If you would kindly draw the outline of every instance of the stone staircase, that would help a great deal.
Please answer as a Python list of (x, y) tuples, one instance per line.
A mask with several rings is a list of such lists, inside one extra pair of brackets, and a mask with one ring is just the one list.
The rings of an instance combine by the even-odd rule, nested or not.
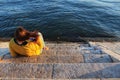
[(10, 58), (12, 57), (9, 55), (8, 47), (4, 48), (0, 48), (0, 54), (1, 58), (0, 65), (0, 78), (3, 79), (27, 79), (31, 80), (38, 79), (60, 79), (69, 79), (94, 80), (111, 80), (115, 79), (116, 80), (120, 80), (120, 62), (112, 56), (111, 56), (105, 52), (103, 50), (101, 47), (94, 45), (87, 44), (81, 43), (47, 43), (46, 45), (51, 49), (48, 51), (43, 51), (43, 52), (40, 56), (26, 57), (22, 56), (14, 58)]

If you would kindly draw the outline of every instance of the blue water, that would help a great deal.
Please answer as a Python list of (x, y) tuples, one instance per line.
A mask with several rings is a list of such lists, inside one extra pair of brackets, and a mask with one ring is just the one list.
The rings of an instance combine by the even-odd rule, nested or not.
[(12, 37), (15, 30), (17, 26), (23, 26), (27, 29), (30, 30), (38, 30), (43, 33), (44, 37), (47, 39), (76, 39), (80, 37), (119, 37), (120, 39), (120, 0), (0, 0), (0, 38), (7, 37)]

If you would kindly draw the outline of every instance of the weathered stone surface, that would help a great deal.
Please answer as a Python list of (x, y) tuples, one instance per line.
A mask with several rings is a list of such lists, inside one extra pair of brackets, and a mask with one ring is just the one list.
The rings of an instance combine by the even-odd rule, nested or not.
[(55, 79), (81, 79), (81, 80), (85, 78), (85, 79), (89, 80), (93, 79), (91, 80), (99, 80), (99, 78), (120, 78), (120, 64), (118, 63), (89, 63), (73, 64), (34, 64), (30, 63), (24, 64), (4, 63), (2, 64), (1, 62), (0, 67), (0, 72), (1, 70), (0, 77), (3, 78), (24, 78), (22, 79), (27, 78), (38, 78), (43, 79), (41, 78), (49, 79), (47, 78), (52, 79), (52, 78)]
[(33, 63), (37, 62), (37, 58), (35, 57), (21, 57), (11, 58), (7, 58), (10, 56), (8, 55), (7, 54), (1, 62), (2, 63), (31, 63), (35, 62)]
[(2, 60), (9, 59), (13, 58), (12, 57), (10, 54), (11, 53), (8, 53), (4, 55)]
[[(90, 46), (89, 44), (81, 44), (75, 43), (71, 44), (73, 43), (67, 44), (55, 44), (51, 43), (49, 44), (48, 42), (47, 46), (49, 46), (50, 50), (46, 51), (44, 50), (42, 54), (40, 56), (36, 57), (30, 57), (30, 58), (25, 57), (21, 58), (23, 57), (11, 59), (11, 56), (9, 55), (4, 55), (4, 58), (2, 57), (4, 61), (1, 62), (25, 62), (40, 63), (59, 63), (57, 62), (63, 63), (61, 62), (65, 63), (72, 62), (72, 63), (76, 61), (77, 64), (79, 62), (84, 62), (83, 59), (84, 61), (85, 59), (85, 62), (101, 62), (101, 63), (104, 62), (112, 62), (110, 57), (108, 56), (103, 56), (103, 54), (101, 48), (99, 46), (95, 45)], [(5, 53), (9, 51), (5, 51), (3, 49), (4, 54)], [(83, 57), (80, 56), (84, 55), (84, 58), (84, 59), (83, 58)], [(95, 55), (98, 54), (100, 55)], [(8, 49), (7, 47), (6, 49)], [(76, 57), (76, 60), (75, 59)]]
[(120, 42), (90, 42), (91, 45), (95, 45), (100, 47), (103, 48), (103, 47), (118, 54), (120, 54)]
[(80, 55), (78, 56), (58, 56), (58, 63), (83, 63), (84, 61), (82, 54), (80, 57)]
[(87, 78), (120, 78), (120, 63), (83, 63), (79, 64), (55, 64), (54, 67), (53, 78), (62, 79), (60, 78), (65, 79), (67, 78), (68, 79), (72, 79)]
[(111, 56), (111, 57), (114, 63), (115, 62), (120, 62), (119, 60)]
[(0, 78), (2, 80), (120, 80), (120, 78), (106, 78), (108, 79), (100, 78), (102, 79), (97, 78), (93, 78), (81, 79), (47, 79), (35, 78), (26, 78), (28, 79), (24, 78)]
[[(24, 56), (15, 58), (10, 58), (4, 57), (4, 58), (1, 63), (7, 63), (5, 62), (10, 63), (79, 63), (84, 62), (83, 56), (82, 55), (80, 56), (40, 56), (26, 57), (22, 57)], [(5, 55), (8, 56), (9, 57), (9, 55)]]
[(58, 61), (58, 57), (54, 56), (36, 56), (28, 57), (20, 56), (22, 57), (10, 58), (6, 59), (8, 58), (4, 58), (1, 62), (2, 63), (57, 63)]
[(3, 59), (4, 55), (8, 53), (9, 52), (8, 48), (0, 48), (0, 61)]
[[(35, 56), (31, 57), (23, 57), (11, 58), (11, 56), (9, 54), (5, 55), (4, 55), (2, 63), (3, 62), (8, 62), (27, 63), (27, 62), (34, 63), (71, 63), (69, 62), (73, 63), (77, 63), (84, 62), (84, 59), (86, 63), (91, 62), (95, 63), (100, 62), (112, 62), (110, 57), (104, 54), (102, 54), (101, 48), (100, 48), (96, 46), (91, 46), (87, 44), (78, 44), (76, 45), (78, 46), (74, 46), (77, 44), (46, 44), (50, 46), (48, 47), (51, 48), (47, 51), (43, 50), (43, 53), (39, 56), (33, 57)], [(8, 48), (6, 48), (7, 51), (3, 51), (5, 54), (8, 51)], [(84, 58), (83, 56), (84, 54)]]
[(75, 50), (80, 47), (76, 46), (78, 47), (74, 46), (55, 46), (57, 47), (53, 46), (55, 47), (50, 47), (50, 49), (60, 51), (64, 49), (65, 51), (68, 50)]
[(82, 50), (80, 51), (84, 54), (88, 53), (86, 54), (106, 54), (102, 52), (104, 51), (100, 50)]
[(46, 44), (48, 47), (52, 47), (56, 46), (54, 47), (59, 46), (57, 47), (62, 46), (76, 46), (85, 45), (82, 43), (73, 43), (67, 42), (69, 43), (65, 42), (64, 44), (64, 42), (60, 43), (54, 43), (56, 42), (52, 43), (48, 43)]
[(96, 42), (97, 45), (103, 46), (108, 49), (116, 53), (120, 54), (120, 42), (103, 42), (105, 43)]
[(84, 62), (84, 61), (83, 57), (79, 51), (80, 50), (75, 49), (71, 49), (75, 46), (72, 46), (72, 48), (67, 44), (66, 48), (64, 45), (63, 49), (61, 45), (60, 49), (61, 47), (60, 51), (59, 49), (54, 50), (53, 48), (52, 50), (50, 46), (50, 50), (47, 51), (43, 50), (43, 53), (39, 56), (26, 57), (22, 56), (21, 57), (11, 58), (10, 54), (6, 54), (3, 59), (2, 62), (2, 63), (6, 62), (15, 63), (77, 63)]
[(89, 47), (89, 44), (79, 43), (62, 43), (58, 44), (52, 43), (54, 44), (45, 44), (49, 47), (51, 48), (49, 49), (53, 49), (58, 50), (58, 51), (62, 49), (63, 51), (63, 49), (66, 50), (76, 49), (82, 47)]
[(69, 79), (72, 80), (101, 80), (98, 78), (87, 78), (85, 79)]
[(90, 45), (88, 44), (80, 44), (79, 47), (90, 47)]
[(100, 47), (96, 46), (90, 46), (86, 47), (82, 46), (80, 47), (80, 51), (82, 51), (84, 53), (97, 54), (103, 54), (102, 49)]
[(82, 52), (78, 51), (80, 50), (73, 49), (71, 50), (60, 50), (56, 52), (57, 56), (81, 56)]
[(10, 79), (6, 78), (1, 78), (3, 79), (0, 78), (2, 80), (100, 80), (102, 79), (93, 78), (89, 79), (91, 78), (87, 79), (48, 79), (36, 78), (26, 78), (28, 79), (24, 78), (8, 78)]
[[(120, 78), (120, 64), (113, 65), (111, 66), (110, 64), (102, 70), (102, 76), (105, 78)], [(105, 64), (104, 63), (104, 65), (105, 65)]]
[(0, 77), (3, 78), (24, 78), (22, 79), (27, 78), (50, 78), (48, 79), (52, 78), (52, 74), (53, 66), (52, 64), (29, 64), (31, 63), (24, 64), (20, 64), (6, 63), (2, 63), (4, 64), (0, 63)]
[(105, 53), (111, 55), (109, 56), (116, 58), (120, 63), (120, 55), (116, 53), (114, 53), (114, 52), (109, 50), (105, 48), (103, 48), (103, 50)]
[(94, 54), (105, 54), (101, 51), (103, 50), (91, 50), (91, 53)]
[(46, 50), (42, 50), (44, 51), (39, 55), (42, 56), (56, 56), (56, 54), (57, 50), (53, 50), (51, 49), (47, 51)]
[(81, 50), (94, 50), (94, 47), (90, 47), (92, 46), (86, 47), (82, 46), (81, 48), (80, 46)]
[(103, 78), (100, 80), (120, 80), (120, 78)]
[(6, 53), (10, 52), (9, 51), (9, 49), (7, 48), (0, 48), (0, 55)]
[(112, 62), (112, 60), (110, 56), (106, 54), (84, 54), (85, 63), (105, 63)]
[(54, 56), (43, 56), (45, 57), (37, 58), (38, 61), (37, 62), (39, 61), (41, 63), (58, 63), (58, 57)]
[[(113, 61), (115, 60), (115, 63), (116, 61), (120, 61), (120, 55), (119, 55), (120, 47), (119, 47), (120, 42), (113, 42), (113, 43), (112, 42), (90, 42), (91, 45), (93, 46), (99, 46), (102, 50), (104, 53), (109, 54), (110, 56), (113, 57), (114, 60)], [(117, 59), (117, 60), (115, 60), (115, 59)], [(114, 59), (114, 58), (116, 58)]]
[[(106, 78), (120, 78), (120, 63), (116, 63), (112, 63), (111, 57), (104, 53), (102, 48), (98, 45), (81, 44), (77, 43), (58, 43), (60, 44), (54, 43), (47, 43), (46, 45), (51, 49), (48, 51), (43, 51), (43, 53), (39, 56), (25, 57), (23, 56), (15, 58), (11, 58), (10, 54), (7, 52), (9, 52), (7, 47), (1, 47), (0, 51), (3, 51), (1, 53), (5, 53), (3, 57), (2, 56), (2, 60), (0, 63), (0, 78), (5, 79), (3, 78), (8, 78), (8, 79), (12, 78), (16, 79), (14, 78), (20, 79), (21, 77), (25, 80), (26, 78), (30, 80), (38, 79), (42, 80), (43, 79), (51, 79), (53, 78), (54, 80), (59, 79), (70, 79), (89, 80), (106, 80)], [(85, 61), (86, 63), (83, 62)], [(116, 43), (115, 45), (117, 45)], [(115, 61), (117, 62), (117, 60)], [(4, 49), (6, 50), (3, 50)], [(9, 54), (6, 54), (7, 53)]]
[(9, 42), (0, 42), (0, 48), (8, 48), (9, 46)]

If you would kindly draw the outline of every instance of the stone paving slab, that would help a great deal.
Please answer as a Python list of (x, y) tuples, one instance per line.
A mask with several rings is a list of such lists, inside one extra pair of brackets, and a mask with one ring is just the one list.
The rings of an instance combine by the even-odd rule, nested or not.
[(8, 53), (9, 53), (9, 49), (7, 48), (0, 48), (0, 60), (2, 60), (3, 56)]
[(64, 41), (60, 42), (55, 42), (57, 41), (53, 42), (45, 41), (45, 43), (47, 46), (51, 45), (49, 46), (54, 45), (61, 45), (65, 46), (70, 45), (77, 45), (86, 44), (83, 42), (62, 42)]
[(97, 54), (105, 54), (100, 47), (96, 46), (95, 46), (91, 45), (93, 46), (89, 46), (87, 47), (81, 46), (79, 51), (82, 51), (84, 53)]
[[(90, 42), (89, 41), (90, 45), (95, 46), (99, 46), (101, 48), (104, 53), (109, 54), (111, 57), (116, 58), (114, 59), (115, 61), (120, 61), (120, 56), (119, 52), (120, 48), (118, 45), (120, 44), (120, 42), (116, 42), (116, 44), (114, 44), (115, 42), (114, 43), (110, 42)], [(116, 60), (115, 60), (116, 59), (118, 59)]]
[(1, 78), (3, 79), (0, 78), (2, 80), (120, 80), (120, 78), (110, 78), (104, 79), (100, 78), (102, 79), (93, 78), (81, 79), (47, 79), (35, 78), (26, 78), (28, 79), (24, 78), (8, 78), (10, 79), (6, 78)]
[(39, 56), (25, 57), (23, 56), (14, 58), (10, 58), (10, 57), (9, 53), (8, 55), (5, 55), (3, 59), (0, 63), (7, 63), (5, 62), (10, 63), (83, 63), (84, 61), (82, 54), (80, 57), (80, 55), (78, 56)]
[(90, 44), (93, 44), (100, 47), (103, 47), (114, 52), (118, 54), (120, 54), (120, 42), (90, 42)]
[(61, 44), (55, 43), (49, 43), (45, 45), (52, 48), (56, 47), (57, 48), (61, 48), (63, 46), (64, 47), (65, 46), (69, 48), (73, 46), (77, 47), (81, 45), (82, 45), (84, 44), (72, 43), (59, 43)]
[(113, 61), (111, 57), (107, 54), (84, 54), (85, 63), (110, 63), (111, 62), (112, 64)]
[(83, 53), (81, 51), (74, 49), (70, 49), (72, 50), (60, 50), (56, 52), (56, 55), (59, 56), (81, 56)]
[[(68, 46), (68, 43), (66, 47), (65, 44), (55, 44), (53, 45), (52, 43), (53, 47), (52, 49), (50, 46), (50, 50), (47, 51), (43, 50), (43, 52), (40, 56), (34, 57), (23, 57), (11, 58), (11, 56), (9, 55), (4, 55), (2, 63), (3, 62), (11, 62), (24, 63), (28, 62), (33, 63), (81, 63), (85, 61), (87, 63), (94, 63), (101, 62), (99, 63), (106, 62), (112, 62), (111, 58), (107, 55), (102, 53), (101, 49), (100, 51), (99, 48), (100, 47), (91, 46), (87, 44), (84, 45), (83, 43), (81, 47), (79, 44), (79, 46), (77, 45), (78, 46), (73, 46), (74, 45), (76, 44), (72, 44), (72, 46), (70, 46)], [(2, 52), (6, 53), (9, 51), (4, 51)], [(5, 49), (7, 49), (6, 47)], [(84, 58), (83, 56), (84, 54)]]
[(0, 48), (8, 48), (9, 46), (9, 42), (0, 42)]
[(114, 59), (118, 59), (116, 60), (120, 62), (120, 55), (116, 53), (115, 53), (112, 51), (108, 50), (105, 48), (103, 48), (103, 50), (105, 53), (111, 55), (109, 56), (116, 58)]
[(26, 78), (28, 79), (24, 78), (8, 78), (10, 79), (6, 78), (0, 78), (0, 80), (102, 80), (100, 79), (95, 78), (87, 79), (47, 79), (35, 78)]
[(104, 43), (99, 42), (95, 42), (96, 45), (102, 46), (118, 54), (120, 54), (120, 42), (102, 42)]
[(84, 61), (84, 59), (82, 55), (78, 55), (80, 56), (58, 56), (58, 63), (83, 63)]
[(91, 45), (87, 44), (80, 44), (79, 47), (89, 47)]
[[(51, 49), (47, 51), (43, 50), (43, 53), (39, 56), (26, 57), (22, 56), (22, 57), (11, 58), (10, 54), (9, 53), (3, 56), (3, 58), (1, 62), (3, 63), (4, 62), (9, 62), (24, 63), (77, 63), (84, 62), (83, 55), (78, 51), (80, 50), (73, 49), (69, 49), (70, 45), (69, 47), (68, 45), (66, 50), (64, 50), (65, 48), (62, 49), (62, 46), (61, 49), (62, 50), (55, 50)], [(2, 52), (6, 53), (10, 51), (7, 50), (7, 52), (5, 51)], [(5, 48), (7, 49), (9, 48)]]
[(120, 80), (120, 78), (102, 78), (104, 79), (100, 79), (103, 80)]
[(86, 78), (84, 79), (89, 78), (120, 78), (120, 63), (81, 63), (79, 64), (55, 64), (54, 67), (53, 78), (60, 79), (60, 78), (67, 79), (65, 78), (69, 79), (73, 79)]
[(31, 63), (25, 64), (20, 64), (6, 63), (2, 63), (4, 64), (0, 63), (0, 78), (47, 78), (51, 79), (52, 78), (52, 74), (53, 66), (52, 64), (29, 64)]
[(39, 55), (41, 56), (56, 56), (56, 54), (57, 50), (53, 50), (51, 49), (47, 51), (45, 50), (43, 50), (42, 54)]
[(60, 50), (55, 50), (51, 49), (47, 51), (44, 50), (42, 54), (40, 55), (43, 56), (81, 56), (82, 52), (80, 50), (76, 49), (68, 49), (64, 50), (64, 48)]
[(58, 57), (54, 56), (36, 56), (28, 57), (20, 56), (22, 57), (10, 58), (5, 57), (0, 63), (57, 63), (58, 61)]
[(78, 47), (74, 46), (57, 46), (51, 47), (52, 46), (48, 47), (53, 50), (55, 50), (60, 51), (64, 49), (65, 51), (68, 50), (76, 50), (80, 47), (76, 46)]
[(36, 79), (34, 78), (47, 79), (84, 79), (82, 80), (86, 79), (89, 80), (87, 79), (98, 80), (100, 79), (107, 80), (105, 79), (109, 80), (106, 78), (120, 78), (120, 63), (88, 63), (72, 64), (43, 64), (37, 63), (39, 64), (31, 63), (24, 64), (22, 63), (23, 64), (15, 63), (0, 63), (0, 78), (27, 78), (31, 78)]
[(85, 53), (90, 54), (106, 54), (101, 50), (81, 50), (80, 48), (80, 52), (83, 54), (87, 54)]
[[(120, 79), (120, 64), (119, 62), (115, 63), (111, 63), (111, 57), (107, 54), (103, 53), (102, 50), (106, 51), (98, 44), (98, 45), (80, 44), (76, 43), (58, 44), (51, 43), (50, 45), (49, 43), (47, 44), (50, 49), (49, 51), (43, 51), (43, 54), (39, 55), (41, 56), (24, 57), (10, 58), (12, 57), (8, 54), (8, 45), (7, 47), (0, 45), (0, 52), (2, 56), (2, 61), (0, 61), (0, 78), (18, 78), (20, 79), (21, 77), (25, 79), (27, 78), (32, 80), (37, 79), (37, 80), (40, 79), (52, 79), (52, 78), (56, 80), (57, 79), (68, 79), (93, 80), (107, 80), (111, 79), (112, 80), (113, 78), (117, 80), (117, 78)], [(112, 52), (108, 51), (106, 52), (110, 53)], [(114, 44), (118, 46), (120, 45), (116, 44)], [(82, 63), (85, 61), (87, 63)], [(104, 45), (106, 45), (105, 43)], [(4, 53), (6, 54), (3, 54)]]

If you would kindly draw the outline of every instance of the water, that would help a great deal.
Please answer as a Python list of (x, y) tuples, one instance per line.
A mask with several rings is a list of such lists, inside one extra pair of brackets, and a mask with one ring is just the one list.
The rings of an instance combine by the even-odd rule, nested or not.
[(38, 30), (43, 33), (43, 34), (45, 38), (50, 40), (53, 39), (76, 39), (80, 37), (119, 37), (120, 39), (120, 0), (0, 0), (0, 33), (1, 31), (0, 38), (6, 37), (4, 38), (11, 37), (12, 37), (15, 30), (17, 26), (24, 26), (26, 29), (31, 30)]

